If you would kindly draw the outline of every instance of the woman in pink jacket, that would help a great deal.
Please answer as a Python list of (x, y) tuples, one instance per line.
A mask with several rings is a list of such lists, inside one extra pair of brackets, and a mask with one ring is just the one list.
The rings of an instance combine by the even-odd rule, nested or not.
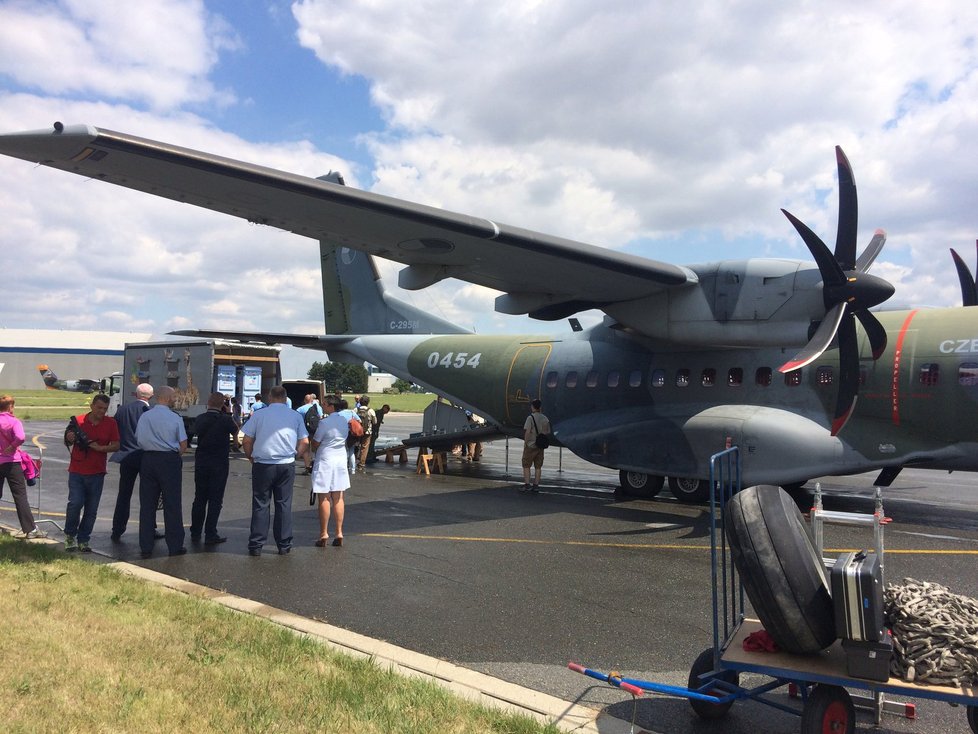
[(15, 400), (9, 395), (0, 395), (0, 494), (5, 481), (10, 488), (21, 527), (27, 538), (44, 537), (44, 533), (37, 529), (28, 500), (26, 480), (23, 471), (19, 449), (26, 439), (22, 422), (13, 415)]

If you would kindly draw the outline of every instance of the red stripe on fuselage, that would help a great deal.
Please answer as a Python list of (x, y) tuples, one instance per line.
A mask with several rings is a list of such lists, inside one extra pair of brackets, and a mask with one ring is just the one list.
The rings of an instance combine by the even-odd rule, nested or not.
[(894, 425), (900, 425), (899, 408), (899, 376), (903, 345), (906, 334), (909, 329), (910, 323), (918, 312), (918, 310), (914, 310), (909, 313), (900, 329), (895, 348), (892, 376), (891, 395), (892, 421)]

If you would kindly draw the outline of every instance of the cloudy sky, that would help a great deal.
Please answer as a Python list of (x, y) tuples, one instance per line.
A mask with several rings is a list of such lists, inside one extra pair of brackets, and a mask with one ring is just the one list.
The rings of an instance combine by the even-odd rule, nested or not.
[[(0, 131), (38, 129), (58, 120), (110, 128), (313, 176), (340, 169), (350, 185), (675, 263), (759, 256), (810, 257), (779, 208), (790, 209), (832, 245), (836, 220), (835, 143), (843, 146), (854, 168), (860, 196), (860, 243), (882, 226), (890, 239), (872, 271), (894, 282), (896, 304), (956, 305), (961, 299), (948, 248), (954, 246), (974, 268), (978, 212), (978, 4), (956, 0), (863, 2), (557, 1), (249, 0), (0, 0)], [(0, 243), (6, 266), (0, 306), (0, 326), (9, 328), (130, 330), (162, 333), (178, 327), (323, 332), (316, 242), (8, 158), (0, 161)], [(454, 282), (407, 296), (415, 304), (485, 333), (565, 329), (492, 313), (493, 292)]]

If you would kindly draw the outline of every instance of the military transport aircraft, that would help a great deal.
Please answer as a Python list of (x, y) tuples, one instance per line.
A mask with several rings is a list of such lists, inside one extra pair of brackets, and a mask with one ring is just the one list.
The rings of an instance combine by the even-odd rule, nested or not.
[(405, 289), (420, 289), (450, 277), (500, 290), (496, 311), (554, 321), (591, 308), (605, 312), (602, 324), (563, 335), (484, 336), (447, 328), (422, 314), (396, 316), (358, 332), (348, 289), (324, 294), (327, 312), (348, 328), (323, 336), (202, 332), (233, 338), (280, 342), (327, 350), (332, 359), (366, 361), (425, 386), (519, 434), (532, 398), (541, 397), (558, 442), (586, 460), (619, 470), (625, 488), (654, 496), (668, 476), (670, 488), (679, 499), (697, 501), (707, 496), (710, 456), (730, 445), (741, 447), (743, 484), (795, 484), (817, 476), (881, 470), (877, 483), (887, 486), (903, 466), (978, 471), (978, 309), (967, 308), (871, 312), (894, 292), (891, 285), (867, 272), (886, 240), (880, 229), (857, 258), (857, 196), (852, 170), (838, 148), (839, 222), (834, 251), (798, 219), (784, 212), (808, 247), (815, 262), (763, 258), (679, 266), (345, 187), (333, 178), (314, 179), (91, 126), (54, 124), (50, 129), (0, 135), (0, 153), (224, 213), (321, 240), (325, 267), (358, 251), (403, 263), (397, 282)]
[(91, 393), (100, 389), (101, 384), (101, 380), (93, 379), (86, 379), (60, 380), (54, 372), (46, 364), (36, 365), (39, 372), (47, 389), (52, 390), (58, 390), (87, 393)]

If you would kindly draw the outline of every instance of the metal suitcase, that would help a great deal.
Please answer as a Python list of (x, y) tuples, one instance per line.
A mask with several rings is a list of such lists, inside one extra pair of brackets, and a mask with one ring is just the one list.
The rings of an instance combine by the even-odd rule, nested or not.
[(884, 641), (884, 611), (882, 575), (879, 556), (862, 551), (841, 554), (831, 571), (831, 587), (837, 634), (844, 640), (879, 642)]

